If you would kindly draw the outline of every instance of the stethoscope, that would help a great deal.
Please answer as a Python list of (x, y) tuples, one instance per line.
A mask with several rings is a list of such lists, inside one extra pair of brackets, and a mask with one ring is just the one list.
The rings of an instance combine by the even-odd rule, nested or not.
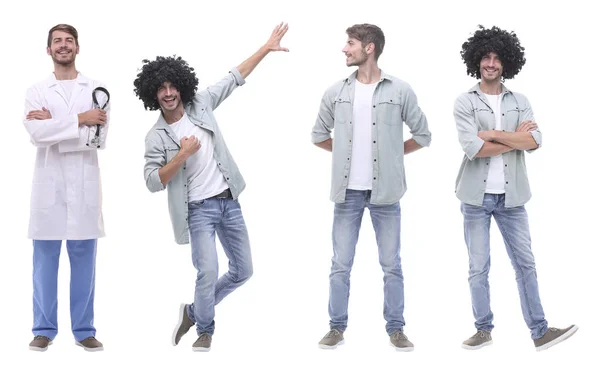
[[(108, 104), (110, 99), (110, 95), (107, 89), (103, 87), (97, 87), (92, 91), (92, 96), (93, 104), (94, 108), (104, 110)], [(91, 141), (90, 141), (88, 136), (88, 141), (86, 144), (87, 146), (96, 145), (100, 149), (100, 125), (97, 123), (96, 128), (95, 135)], [(100, 105), (98, 101), (97, 92), (103, 92), (106, 96), (106, 100), (104, 104)]]

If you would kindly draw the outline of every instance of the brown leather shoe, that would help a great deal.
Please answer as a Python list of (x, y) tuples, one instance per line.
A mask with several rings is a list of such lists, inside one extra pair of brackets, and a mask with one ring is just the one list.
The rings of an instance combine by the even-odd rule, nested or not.
[(52, 340), (45, 336), (41, 336), (39, 335), (34, 337), (34, 339), (30, 342), (29, 347), (30, 350), (43, 352), (47, 350), (48, 346), (52, 344)]
[(103, 351), (103, 344), (99, 341), (93, 336), (84, 339), (80, 341), (76, 342), (77, 345), (83, 347), (86, 351), (90, 352)]

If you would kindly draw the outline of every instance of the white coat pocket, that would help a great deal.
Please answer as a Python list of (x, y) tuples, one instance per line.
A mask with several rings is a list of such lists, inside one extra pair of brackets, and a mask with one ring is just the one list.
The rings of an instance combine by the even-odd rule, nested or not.
[(84, 173), (83, 188), (84, 198), (87, 205), (93, 207), (97, 207), (101, 205), (100, 175), (99, 167), (93, 165), (85, 164), (84, 167)]
[(54, 170), (51, 166), (46, 168), (37, 168), (34, 173), (31, 198), (31, 209), (45, 209), (54, 205), (56, 198), (55, 181)]

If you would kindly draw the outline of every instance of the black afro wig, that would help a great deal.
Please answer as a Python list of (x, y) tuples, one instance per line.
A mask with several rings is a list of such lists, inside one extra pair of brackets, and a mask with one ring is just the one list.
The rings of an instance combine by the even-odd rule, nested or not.
[(502, 79), (511, 79), (519, 73), (526, 61), (524, 57), (524, 49), (520, 44), (519, 40), (514, 32), (508, 32), (495, 26), (490, 29), (486, 29), (479, 24), (479, 29), (462, 45), (461, 56), (467, 67), (467, 74), (480, 80), (480, 65), (482, 57), (491, 52), (495, 52), (502, 63), (503, 69)]
[(193, 68), (189, 66), (187, 62), (180, 57), (165, 57), (159, 56), (153, 62), (146, 59), (142, 61), (144, 64), (134, 81), (134, 92), (144, 104), (145, 109), (152, 110), (159, 110), (160, 106), (157, 97), (157, 92), (159, 88), (164, 82), (169, 82), (179, 90), (182, 101), (184, 105), (192, 101), (197, 89), (198, 84), (198, 80)]

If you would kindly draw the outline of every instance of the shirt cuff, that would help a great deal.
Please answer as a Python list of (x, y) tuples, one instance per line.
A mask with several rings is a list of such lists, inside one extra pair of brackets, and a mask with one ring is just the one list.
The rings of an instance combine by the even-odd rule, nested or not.
[(327, 140), (331, 138), (332, 137), (328, 134), (318, 133), (312, 133), (311, 138), (311, 139), (314, 144), (322, 142)]
[(242, 76), (237, 68), (238, 67), (233, 67), (229, 72), (233, 75), (235, 79), (238, 86), (240, 86), (244, 85), (246, 81), (245, 80)]
[(159, 176), (158, 169), (157, 169), (149, 174), (149, 186), (151, 191), (154, 192), (161, 191), (165, 189), (165, 187), (162, 183)]
[(473, 141), (469, 144), (465, 150), (465, 154), (466, 154), (469, 160), (473, 160), (478, 152), (480, 151), (484, 144), (484, 140), (477, 136), (473, 137)]
[(413, 135), (412, 137), (415, 141), (418, 144), (422, 147), (427, 147), (430, 145), (431, 141), (431, 136), (429, 135)]

